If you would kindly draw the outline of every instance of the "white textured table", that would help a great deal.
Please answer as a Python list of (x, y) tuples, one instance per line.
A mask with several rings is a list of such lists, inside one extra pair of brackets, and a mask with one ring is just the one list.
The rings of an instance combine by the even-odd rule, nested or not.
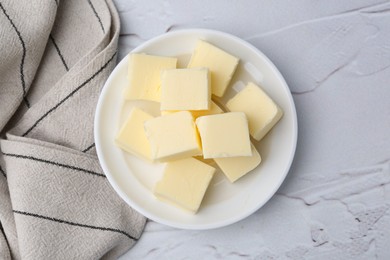
[(143, 41), (166, 32), (183, 28), (205, 28), (221, 30), (235, 35), (251, 43), (267, 55), (281, 71), (290, 87), (298, 112), (299, 138), (295, 160), (286, 180), (275, 196), (261, 209), (243, 221), (221, 229), (206, 231), (190, 231), (173, 229), (150, 221), (137, 245), (121, 259), (367, 259), (390, 259), (390, 23), (390, 1), (376, 0), (300, 0), (288, 1), (284, 0), (210, 1), (206, 0), (190, 1), (169, 0), (165, 1), (142, 0), (137, 1), (115, 0), (121, 18), (120, 59)]

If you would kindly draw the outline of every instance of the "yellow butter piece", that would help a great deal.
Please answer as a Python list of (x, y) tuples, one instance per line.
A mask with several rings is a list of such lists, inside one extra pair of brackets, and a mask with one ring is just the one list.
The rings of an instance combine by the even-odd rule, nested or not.
[(214, 101), (211, 101), (210, 104), (210, 109), (208, 110), (190, 111), (192, 114), (194, 118), (198, 118), (198, 117), (207, 115), (220, 114), (224, 112)]
[(163, 177), (155, 186), (154, 193), (158, 199), (170, 202), (180, 207), (188, 210), (194, 213), (198, 211), (206, 191), (213, 176), (216, 169), (193, 158), (187, 158), (185, 159), (168, 162), (164, 170)]
[(139, 157), (151, 161), (151, 150), (150, 145), (145, 133), (144, 126), (145, 121), (153, 118), (154, 117), (138, 108), (134, 107), (131, 111), (127, 119), (121, 128), (115, 139), (115, 143), (121, 148), (127, 152), (128, 152)]
[(236, 94), (233, 98), (228, 101), (226, 105), (229, 110), (238, 112), (239, 111), (245, 113), (248, 119), (250, 133), (254, 139), (258, 141), (262, 139), (281, 118), (283, 114), (283, 112), (277, 104), (258, 86), (250, 82), (245, 88)]
[(194, 156), (202, 154), (199, 138), (193, 118), (190, 112), (186, 111), (179, 112), (161, 116), (145, 121), (144, 125), (147, 137), (151, 146), (151, 157), (153, 160), (164, 161), (181, 159), (187, 157)]
[[(211, 101), (210, 104), (210, 109), (206, 110), (197, 110), (189, 111), (195, 119), (201, 116), (216, 114), (220, 114), (224, 112), (214, 101)], [(174, 113), (179, 111), (164, 110), (162, 112), (161, 110), (161, 115), (164, 115)]]
[(219, 97), (223, 96), (226, 90), (239, 62), (238, 58), (215, 46), (205, 41), (199, 40), (196, 45), (195, 50), (194, 50), (187, 68), (205, 67), (209, 69), (211, 73), (211, 84), (212, 94), (213, 94)]
[(208, 68), (197, 68), (195, 69), (175, 69), (163, 70), (161, 76), (161, 110), (205, 110), (209, 109), (211, 100), (210, 79)]
[(142, 54), (134, 53), (130, 53), (128, 59), (129, 59), (128, 72), (129, 85), (126, 89), (124, 95), (126, 100), (148, 100), (153, 101), (160, 102), (161, 92), (160, 88), (161, 82), (160, 76), (161, 70), (166, 69), (171, 69), (176, 68), (177, 58), (170, 57), (166, 57)]
[(241, 112), (228, 112), (228, 113), (198, 117), (196, 120), (196, 124), (201, 138), (203, 153), (203, 157), (207, 159), (212, 158), (232, 157), (243, 156), (251, 156), (252, 154), (247, 120), (245, 114)]
[(251, 147), (252, 151), (252, 156), (235, 157), (227, 158), (215, 158), (214, 160), (219, 167), (225, 175), (228, 178), (230, 182), (234, 182), (251, 171), (258, 166), (261, 162), (261, 157), (254, 145), (252, 143)]

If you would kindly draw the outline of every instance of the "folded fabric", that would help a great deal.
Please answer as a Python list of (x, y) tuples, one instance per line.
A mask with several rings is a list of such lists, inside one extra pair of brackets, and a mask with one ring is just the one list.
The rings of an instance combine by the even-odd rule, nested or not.
[(123, 202), (113, 190), (101, 169), (94, 149), (93, 120), (97, 101), (101, 88), (116, 63), (119, 32), (119, 19), (113, 3), (108, 0), (54, 0), (26, 1), (0, 0), (0, 175), (0, 259), (115, 259), (133, 246), (142, 234), (146, 219)]

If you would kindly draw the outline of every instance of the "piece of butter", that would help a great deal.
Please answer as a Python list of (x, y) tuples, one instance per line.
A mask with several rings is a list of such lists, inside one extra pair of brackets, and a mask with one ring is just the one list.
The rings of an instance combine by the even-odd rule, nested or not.
[(164, 170), (163, 177), (155, 186), (154, 193), (159, 199), (173, 203), (175, 205), (188, 210), (194, 213), (198, 211), (206, 191), (213, 176), (216, 169), (191, 157), (189, 158), (168, 162)]
[(203, 156), (205, 159), (212, 158), (246, 156), (252, 156), (251, 146), (247, 120), (245, 114), (241, 112), (229, 112), (227, 113), (197, 117), (196, 122), (201, 139), (203, 152)]
[(234, 182), (255, 168), (259, 165), (261, 161), (261, 157), (254, 145), (252, 143), (251, 147), (252, 151), (252, 156), (235, 157), (227, 158), (214, 158), (214, 160), (219, 167), (225, 175), (229, 180), (230, 182)]
[(153, 116), (136, 107), (134, 107), (129, 114), (127, 119), (121, 128), (118, 134), (115, 139), (115, 143), (121, 148), (125, 151), (144, 159), (151, 161), (151, 150), (150, 145), (145, 133), (144, 126), (145, 121), (153, 118)]
[(197, 43), (192, 55), (189, 63), (187, 68), (205, 67), (209, 69), (211, 73), (211, 88), (212, 92), (215, 96), (222, 97), (224, 94), (235, 71), (239, 61), (239, 59), (219, 48), (205, 41), (199, 40)]
[(209, 109), (211, 100), (210, 79), (208, 68), (195, 68), (193, 69), (173, 69), (163, 70), (161, 74), (161, 110), (205, 110)]
[[(211, 100), (210, 105), (210, 109), (206, 110), (196, 110), (190, 111), (189, 110), (195, 119), (201, 116), (216, 114), (220, 114), (224, 112), (215, 102)], [(179, 111), (165, 110), (163, 111), (161, 111), (161, 115), (169, 114), (174, 113)]]
[(199, 138), (193, 118), (190, 112), (186, 111), (181, 111), (174, 113), (165, 115), (145, 121), (144, 125), (147, 137), (151, 146), (151, 157), (153, 160), (164, 161), (180, 159), (193, 156), (200, 155), (202, 154)]
[(277, 104), (258, 86), (253, 83), (248, 83), (246, 87), (235, 95), (232, 99), (229, 100), (226, 105), (230, 111), (243, 112), (245, 113), (248, 119), (250, 132), (253, 138), (258, 141), (262, 139), (281, 118), (283, 114), (283, 112)]
[(160, 88), (161, 82), (160, 76), (161, 70), (166, 69), (171, 69), (176, 68), (177, 58), (148, 55), (146, 54), (130, 53), (128, 59), (128, 72), (129, 86), (125, 90), (124, 97), (128, 100), (148, 100), (153, 101), (160, 102), (161, 92)]
[(214, 101), (211, 101), (210, 105), (210, 109), (208, 110), (190, 111), (192, 114), (194, 118), (198, 118), (198, 117), (207, 115), (220, 114), (224, 112)]

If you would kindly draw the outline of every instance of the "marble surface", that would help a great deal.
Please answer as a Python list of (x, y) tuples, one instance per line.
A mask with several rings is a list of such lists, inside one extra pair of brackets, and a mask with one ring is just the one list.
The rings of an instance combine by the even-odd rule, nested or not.
[(284, 76), (293, 95), (298, 115), (299, 137), (295, 159), (285, 182), (272, 199), (262, 208), (248, 218), (230, 226), (214, 230), (202, 231), (179, 230), (149, 221), (141, 238), (135, 247), (120, 259), (356, 259), (390, 259), (390, 41), (390, 1), (376, 0), (281, 0), (209, 1), (205, 0), (191, 1), (167, 0), (163, 1), (141, 0), (135, 1), (115, 0), (121, 17), (120, 58), (146, 40), (166, 32), (186, 28), (208, 28), (228, 32), (249, 42), (266, 54), (276, 65)]

